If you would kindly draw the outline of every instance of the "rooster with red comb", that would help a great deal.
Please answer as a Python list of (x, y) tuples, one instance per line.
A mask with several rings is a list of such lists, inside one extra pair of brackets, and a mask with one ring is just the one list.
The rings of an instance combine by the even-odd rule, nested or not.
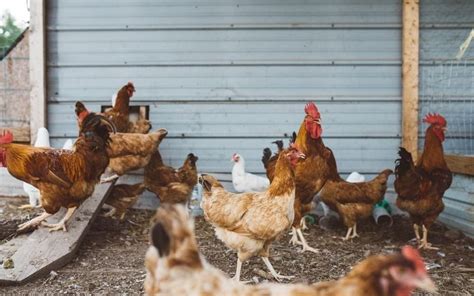
[[(439, 114), (434, 114), (428, 113), (423, 120), (423, 122), (430, 124), (425, 133), (425, 140), (423, 152), (415, 165), (411, 154), (404, 148), (400, 146), (399, 154), (400, 158), (396, 162), (395, 173), (396, 179), (394, 184), (397, 195), (397, 206), (410, 214), (416, 238), (419, 244), (419, 248), (430, 249), (435, 249), (428, 241), (428, 231), (430, 227), (444, 208), (444, 204), (442, 199), (445, 191), (450, 187), (452, 180), (452, 174), (448, 167), (444, 157), (443, 144), (447, 127), (447, 122), (445, 118)], [(420, 236), (420, 227), (423, 233)]]

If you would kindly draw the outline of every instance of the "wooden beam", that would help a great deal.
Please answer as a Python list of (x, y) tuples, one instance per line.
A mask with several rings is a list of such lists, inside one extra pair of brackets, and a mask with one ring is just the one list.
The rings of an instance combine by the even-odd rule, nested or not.
[(449, 155), (445, 155), (445, 159), (447, 163), (450, 170), (454, 173), (464, 174), (467, 175), (474, 176), (474, 156)]
[(26, 127), (22, 128), (18, 128), (14, 127), (13, 128), (7, 127), (3, 128), (3, 126), (1, 129), (7, 130), (13, 133), (13, 136), (14, 142), (26, 143), (30, 143), (30, 128)]
[(418, 113), (419, 69), (419, 0), (403, 0), (403, 21), (402, 48), (403, 52), (402, 57), (402, 76), (403, 80), (402, 85), (403, 92), (402, 109), (402, 144), (412, 155), (415, 161), (417, 158), (418, 134)]
[[(115, 181), (114, 182), (96, 185), (94, 193), (87, 199), (83, 203), (73, 215), (67, 225), (68, 232), (61, 231), (49, 233), (48, 229), (41, 227), (28, 235), (21, 235), (0, 246), (0, 259), (9, 258), (13, 260), (14, 268), (10, 269), (6, 269), (0, 268), (0, 286), (5, 285), (15, 285), (22, 284), (37, 277), (46, 275), (52, 270), (58, 269), (73, 259), (82, 241), (85, 237), (95, 218), (98, 214), (104, 201), (110, 193)], [(47, 220), (51, 223), (56, 223), (65, 215), (65, 210), (63, 209)]]
[(30, 100), (30, 141), (32, 144), (35, 140), (38, 128), (47, 126), (46, 84), (46, 23), (45, 19), (46, 13), (46, 0), (35, 0), (30, 1), (29, 52), (30, 81), (31, 85)]

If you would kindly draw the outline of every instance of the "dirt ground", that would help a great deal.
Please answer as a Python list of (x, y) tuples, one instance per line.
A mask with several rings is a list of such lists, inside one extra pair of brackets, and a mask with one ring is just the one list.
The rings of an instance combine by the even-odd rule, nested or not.
[[(0, 287), (0, 294), (109, 294), (113, 295), (142, 294), (145, 275), (143, 260), (147, 248), (149, 221), (153, 211), (131, 210), (123, 223), (109, 218), (99, 217), (86, 237), (75, 259), (64, 267), (53, 272), (48, 276), (40, 278), (21, 286)], [(340, 239), (345, 233), (344, 227), (339, 225), (333, 230), (325, 230), (313, 224), (305, 235), (309, 243), (320, 250), (319, 254), (297, 252), (301, 248), (288, 245), (289, 234), (274, 244), (271, 259), (276, 270), (285, 275), (295, 275), (293, 282), (314, 282), (339, 278), (348, 272), (353, 265), (370, 254), (390, 252), (406, 244), (413, 236), (412, 229), (407, 218), (395, 215), (393, 227), (379, 227), (370, 220), (360, 224), (358, 231), (361, 237), (345, 243)], [(441, 247), (439, 251), (423, 251), (422, 255), (425, 259), (431, 275), (438, 287), (440, 295), (472, 295), (474, 288), (474, 241), (464, 237), (455, 238), (459, 233), (448, 231), (442, 224), (435, 224), (430, 231), (430, 241), (436, 246)], [(212, 227), (201, 218), (196, 218), (196, 231), (201, 251), (209, 262), (226, 272), (230, 276), (235, 275), (236, 255), (225, 247), (215, 236)], [(11, 198), (0, 198), (0, 243), (11, 236), (17, 224), (36, 213), (33, 211), (17, 211), (16, 206), (25, 202), (25, 199)], [(270, 278), (262, 261), (256, 257), (243, 265), (242, 280), (264, 281)]]

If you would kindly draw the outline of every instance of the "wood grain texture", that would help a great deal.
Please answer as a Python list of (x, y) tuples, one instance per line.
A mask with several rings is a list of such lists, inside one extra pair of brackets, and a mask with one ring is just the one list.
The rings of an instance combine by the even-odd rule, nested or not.
[(467, 175), (474, 176), (474, 157), (472, 156), (450, 155), (445, 155), (445, 158), (449, 168), (452, 172)]
[(46, 43), (45, 32), (46, 26), (45, 22), (46, 8), (46, 0), (38, 0), (36, 1), (32, 1), (30, 9), (31, 13), (30, 20), (30, 35), (29, 39), (30, 57), (30, 79), (31, 83), (30, 102), (31, 109), (30, 114), (30, 123), (31, 143), (35, 142), (36, 132), (40, 127), (46, 127), (47, 123), (46, 112), (46, 51)]
[(412, 155), (415, 161), (417, 158), (418, 129), (418, 101), (419, 79), (419, 0), (404, 0), (402, 9), (403, 13), (402, 27), (402, 97), (402, 129), (403, 133), (402, 140), (402, 144)]
[[(52, 270), (62, 267), (67, 263), (74, 258), (75, 254), (93, 222), (101, 207), (111, 190), (114, 183), (106, 183), (97, 185), (92, 196), (83, 203), (73, 215), (67, 225), (68, 232), (61, 231), (49, 233), (47, 228), (41, 227), (28, 235), (21, 235), (5, 244), (0, 246), (0, 255), (8, 254), (14, 263), (14, 269), (0, 269), (0, 286), (5, 285), (22, 284), (36, 277), (47, 274)], [(56, 223), (65, 215), (65, 209), (63, 209), (47, 220), (50, 223)]]

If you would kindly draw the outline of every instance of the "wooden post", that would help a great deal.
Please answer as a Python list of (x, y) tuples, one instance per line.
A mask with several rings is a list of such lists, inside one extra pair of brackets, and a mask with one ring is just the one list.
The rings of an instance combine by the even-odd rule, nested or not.
[(46, 86), (46, 27), (45, 19), (46, 11), (46, 0), (32, 0), (30, 3), (30, 18), (29, 53), (30, 81), (31, 85), (30, 100), (30, 140), (32, 144), (36, 139), (36, 134), (39, 127), (46, 127), (47, 123)]
[(403, 0), (403, 27), (402, 46), (403, 50), (402, 59), (403, 90), (402, 113), (402, 144), (412, 155), (415, 161), (417, 158), (418, 134), (418, 103), (419, 81), (419, 0)]

